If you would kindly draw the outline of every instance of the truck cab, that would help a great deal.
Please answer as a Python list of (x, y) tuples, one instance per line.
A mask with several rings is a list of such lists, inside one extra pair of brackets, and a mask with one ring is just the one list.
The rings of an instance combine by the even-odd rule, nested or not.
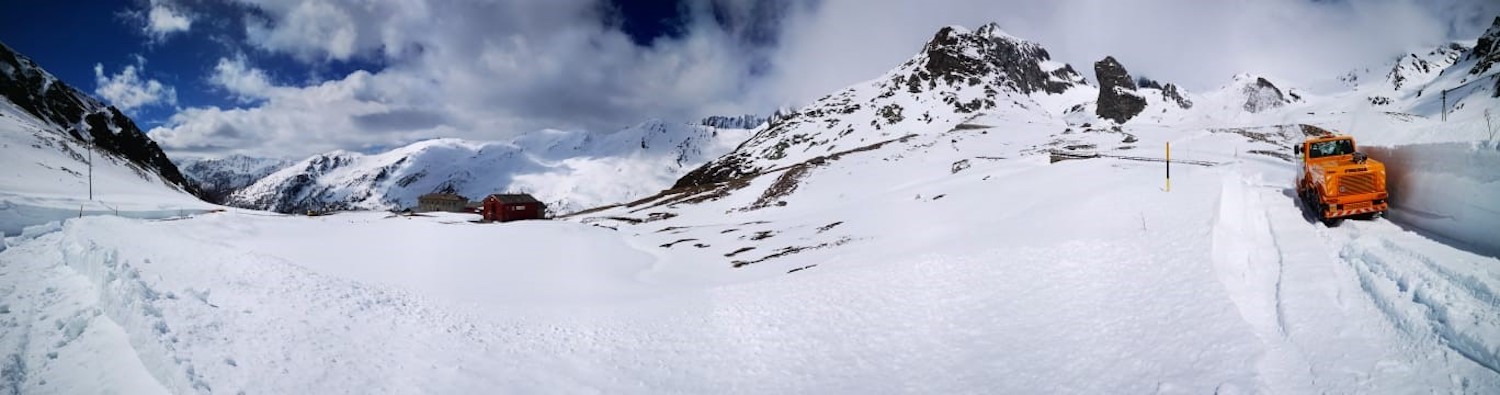
[(1297, 181), (1298, 194), (1310, 210), (1314, 210), (1318, 218), (1329, 225), (1335, 225), (1343, 218), (1358, 216), (1374, 217), (1388, 212), (1385, 166), (1380, 162), (1369, 158), (1357, 150), (1353, 137), (1346, 135), (1309, 137), (1295, 148), (1301, 167)]

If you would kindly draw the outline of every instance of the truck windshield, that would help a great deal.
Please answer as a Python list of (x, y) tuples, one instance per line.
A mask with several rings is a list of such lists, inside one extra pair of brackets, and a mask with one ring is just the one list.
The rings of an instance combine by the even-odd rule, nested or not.
[(1352, 140), (1344, 139), (1336, 140), (1313, 143), (1310, 147), (1310, 157), (1315, 158), (1321, 157), (1352, 154), (1354, 151)]

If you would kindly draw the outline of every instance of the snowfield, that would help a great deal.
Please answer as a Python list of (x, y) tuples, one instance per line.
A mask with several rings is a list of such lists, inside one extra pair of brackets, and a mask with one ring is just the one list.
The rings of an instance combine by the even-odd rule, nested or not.
[[(1188, 94), (1195, 106), (1171, 104), (1163, 91), (1146, 89), (1147, 111), (1123, 125), (1095, 117), (1097, 89), (1046, 56), (1041, 47), (989, 26), (976, 30), (950, 29), (893, 72), (776, 116), (737, 148), (680, 178), (671, 190), (550, 220), (481, 225), (473, 215), (348, 212), (311, 217), (217, 208), (117, 167), (102, 193), (136, 205), (137, 210), (71, 210), (78, 202), (75, 151), (28, 145), (25, 133), (0, 133), (10, 147), (0, 161), (28, 169), (0, 176), (0, 224), (7, 227), (0, 254), (0, 393), (1311, 393), (1500, 393), (1500, 216), (1497, 142), (1479, 122), (1500, 107), (1489, 81), (1500, 81), (1500, 70), (1467, 74), (1479, 61), (1461, 44), (1417, 60), (1399, 58), (1392, 74), (1367, 69), (1350, 92), (1321, 96), (1246, 73), (1217, 91)], [(1293, 184), (1298, 168), (1290, 147), (1306, 137), (1306, 124), (1352, 133), (1390, 168), (1392, 216), (1327, 226), (1300, 207)], [(1469, 85), (1447, 110), (1419, 91)], [(1164, 160), (1169, 142), (1173, 163), (1168, 187)], [(666, 174), (632, 174), (666, 184)]]
[[(1158, 131), (1140, 146), (1171, 138), (1184, 159), (1214, 161), (1220, 166), (1175, 166), (1171, 193), (1164, 191), (1161, 163), (1100, 159), (1048, 163), (1044, 154), (1021, 155), (1048, 125), (1024, 124), (963, 131), (964, 151), (940, 145), (848, 156), (848, 167), (821, 168), (801, 193), (832, 201), (798, 200), (752, 212), (754, 221), (734, 222), (691, 213), (652, 222), (590, 220), (619, 230), (570, 221), (475, 224), (467, 214), (409, 217), (363, 212), (309, 218), (233, 210), (170, 221), (87, 216), (9, 239), (0, 259), (5, 384), (17, 392), (87, 392), (105, 387), (131, 393), (610, 392), (1155, 392), (1190, 393), (1419, 392), (1430, 389), (1478, 393), (1500, 390), (1500, 347), (1499, 260), (1448, 247), (1384, 220), (1352, 221), (1331, 229), (1305, 217), (1290, 193), (1294, 165), (1273, 157), (1224, 150), (1245, 137), (1232, 133)], [(845, 186), (863, 177), (842, 168), (873, 169), (907, 181), (857, 193)], [(773, 249), (845, 241), (735, 268), (730, 260), (758, 258)], [(976, 161), (954, 173), (951, 159), (979, 152), (1013, 159)], [(754, 245), (731, 259), (724, 253)]]

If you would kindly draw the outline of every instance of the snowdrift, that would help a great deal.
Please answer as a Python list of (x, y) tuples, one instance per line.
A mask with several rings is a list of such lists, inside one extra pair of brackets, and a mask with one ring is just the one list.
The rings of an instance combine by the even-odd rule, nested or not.
[(1478, 252), (1500, 257), (1500, 204), (1500, 174), (1494, 170), (1500, 168), (1500, 144), (1491, 142), (1445, 143), (1363, 147), (1373, 157), (1387, 164), (1392, 206), (1390, 217), (1397, 222), (1470, 245)]

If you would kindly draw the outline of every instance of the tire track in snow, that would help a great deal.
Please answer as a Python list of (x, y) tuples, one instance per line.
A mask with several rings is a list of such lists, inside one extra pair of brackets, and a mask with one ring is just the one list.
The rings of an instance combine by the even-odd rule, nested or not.
[(1306, 351), (1295, 342), (1290, 330), (1286, 301), (1286, 280), (1287, 262), (1281, 241), (1259, 190), (1251, 187), (1238, 174), (1226, 174), (1220, 198), (1219, 211), (1213, 222), (1212, 239), (1213, 260), (1218, 276), (1245, 322), (1253, 328), (1268, 350), (1256, 367), (1261, 371), (1263, 384), (1272, 392), (1309, 392), (1319, 380)]
[(55, 223), (52, 227), (28, 228), (27, 237), (6, 239), (11, 248), (0, 255), (0, 351), (0, 393), (20, 394), (33, 392), (82, 393), (118, 392), (123, 393), (167, 393), (161, 381), (142, 366), (139, 355), (119, 327), (100, 307), (103, 292), (77, 271), (62, 262), (64, 254), (57, 240), (61, 238)]
[[(1391, 238), (1415, 238), (1410, 235), (1397, 233), (1392, 235), (1357, 235), (1340, 251), (1340, 258), (1357, 269), (1362, 288), (1388, 320), (1413, 336), (1434, 339), (1441, 344), (1490, 371), (1500, 374), (1500, 312), (1500, 307), (1491, 288), (1476, 277), (1460, 274), (1429, 256), (1405, 245), (1416, 241), (1409, 239), (1402, 244)], [(1450, 256), (1445, 258), (1463, 262), (1463, 256)], [(1483, 259), (1473, 255), (1472, 259)]]

